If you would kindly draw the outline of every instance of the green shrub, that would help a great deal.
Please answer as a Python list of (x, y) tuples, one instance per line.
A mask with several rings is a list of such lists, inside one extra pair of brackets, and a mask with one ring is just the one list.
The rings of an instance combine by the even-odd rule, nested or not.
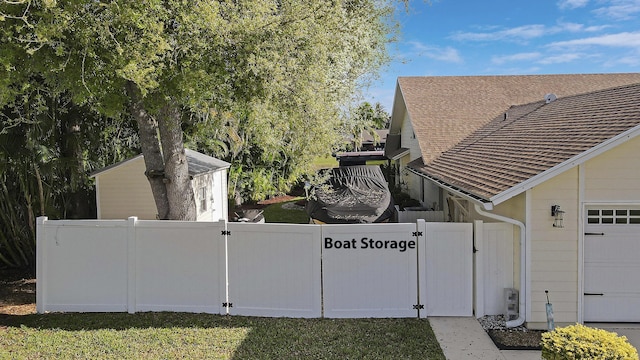
[(566, 360), (583, 359), (606, 360), (638, 360), (638, 354), (636, 349), (628, 343), (627, 338), (623, 336), (619, 336), (614, 333), (577, 324), (561, 328), (556, 328), (554, 331), (543, 334), (541, 343), (542, 347), (542, 358), (548, 360)]

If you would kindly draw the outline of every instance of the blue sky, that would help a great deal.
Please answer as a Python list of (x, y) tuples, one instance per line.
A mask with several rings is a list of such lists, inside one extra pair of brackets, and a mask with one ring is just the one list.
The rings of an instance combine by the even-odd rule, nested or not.
[(393, 62), (382, 71), (380, 79), (371, 86), (365, 98), (368, 102), (380, 102), (390, 114), (397, 76), (497, 75), (640, 72), (640, 0), (433, 0), (429, 2), (411, 0), (409, 13), (402, 10), (398, 11), (397, 18), (401, 25), (400, 41), (390, 46)]

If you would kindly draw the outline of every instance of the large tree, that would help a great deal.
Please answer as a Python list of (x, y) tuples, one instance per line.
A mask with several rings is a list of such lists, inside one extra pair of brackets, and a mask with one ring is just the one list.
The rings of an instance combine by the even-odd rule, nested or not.
[(171, 0), (109, 1), (89, 0), (1, 0), (0, 5), (1, 37), (0, 42), (0, 107), (10, 104), (23, 95), (22, 85), (36, 80), (80, 106), (85, 106), (105, 116), (116, 117), (129, 113), (136, 121), (147, 174), (161, 219), (195, 219), (195, 204), (187, 170), (183, 136), (183, 127), (204, 122), (219, 136), (224, 132), (229, 139), (250, 139), (258, 148), (243, 148), (263, 163), (279, 162), (282, 173), (264, 179), (286, 183), (306, 170), (314, 156), (328, 152), (336, 139), (340, 113), (364, 79), (386, 61), (386, 45), (393, 27), (391, 20), (393, 4), (380, 0), (303, 0), (281, 1), (249, 0), (237, 1)]

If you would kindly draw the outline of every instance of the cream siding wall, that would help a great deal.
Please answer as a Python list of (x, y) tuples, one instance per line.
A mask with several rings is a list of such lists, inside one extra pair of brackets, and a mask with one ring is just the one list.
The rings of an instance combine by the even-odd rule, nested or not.
[(421, 157), (421, 153), (418, 141), (416, 137), (408, 114), (406, 114), (403, 123), (402, 121), (401, 136), (401, 147), (410, 149), (409, 155), (402, 158), (400, 161), (401, 176), (402, 180), (406, 185), (410, 196), (415, 199), (422, 199), (420, 179), (422, 179), (416, 175), (411, 173), (407, 174), (403, 170), (409, 162)]
[[(579, 196), (579, 167), (575, 167), (547, 181), (531, 190), (530, 218), (528, 243), (530, 247), (531, 272), (529, 281), (531, 298), (530, 309), (530, 316), (527, 320), (531, 327), (537, 328), (546, 326), (546, 299), (545, 290), (549, 290), (550, 298), (553, 304), (556, 324), (578, 322), (578, 250), (579, 232), (578, 219), (580, 215)], [(551, 213), (551, 205), (560, 205), (564, 212), (564, 228), (554, 228)]]
[(640, 203), (640, 166), (638, 154), (640, 154), (640, 138), (635, 138), (607, 152), (586, 162), (584, 166), (585, 178), (585, 202), (602, 202), (609, 203), (613, 202), (628, 203)]
[(144, 219), (151, 220), (156, 219), (157, 212), (155, 204), (147, 178), (144, 174), (145, 168), (143, 157), (139, 157), (131, 160), (97, 175), (97, 203), (99, 207), (98, 212), (100, 219), (125, 219), (131, 216), (136, 216), (140, 219)]
[[(584, 193), (580, 195), (580, 176), (578, 166), (532, 189), (531, 240), (531, 317), (529, 321), (533, 327), (544, 328), (546, 324), (545, 299), (544, 289), (548, 289), (553, 303), (556, 323), (574, 323), (581, 318), (578, 313), (578, 303), (582, 298), (579, 274), (579, 269), (582, 265), (579, 249), (583, 241), (583, 231), (580, 220), (584, 215), (584, 205), (591, 203), (604, 203), (608, 204), (629, 203), (640, 204), (640, 168), (637, 155), (640, 151), (640, 139), (634, 138), (582, 164)], [(564, 211), (564, 229), (552, 228), (553, 219), (550, 214), (550, 206), (558, 203)]]

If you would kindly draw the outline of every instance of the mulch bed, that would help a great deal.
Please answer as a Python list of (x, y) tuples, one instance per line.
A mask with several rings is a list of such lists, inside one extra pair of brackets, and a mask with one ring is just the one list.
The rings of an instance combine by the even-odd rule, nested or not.
[(494, 343), (500, 350), (541, 350), (540, 342), (541, 340), (541, 335), (545, 332), (540, 330), (515, 331), (505, 330), (488, 330), (487, 332)]
[(285, 195), (281, 196), (275, 197), (258, 202), (258, 205), (270, 205), (272, 204), (286, 202), (291, 201), (297, 198), (297, 196)]
[(4, 315), (23, 315), (36, 313), (35, 302), (36, 298), (35, 293), (36, 282), (34, 269), (27, 268), (21, 269), (0, 269), (0, 319)]

